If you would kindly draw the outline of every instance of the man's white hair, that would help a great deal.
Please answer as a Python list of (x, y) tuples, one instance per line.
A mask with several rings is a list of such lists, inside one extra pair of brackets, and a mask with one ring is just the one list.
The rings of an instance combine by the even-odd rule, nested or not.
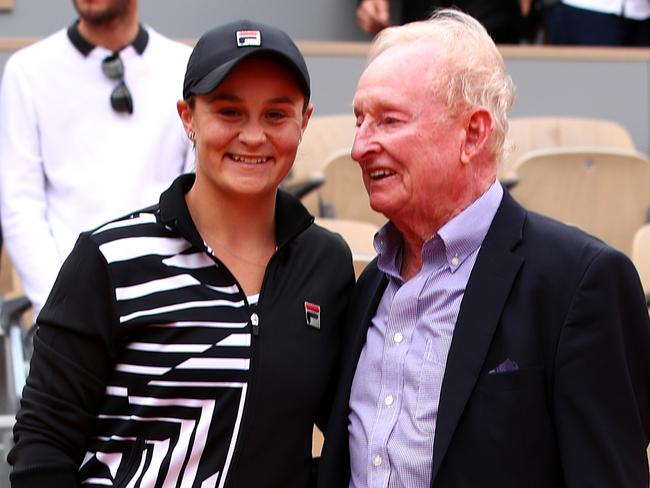
[[(503, 156), (504, 147), (508, 126), (507, 114), (514, 100), (515, 91), (513, 82), (506, 70), (504, 60), (493, 41), (483, 26), (474, 18), (458, 10), (452, 9), (442, 9), (434, 12), (428, 20), (415, 22), (382, 30), (375, 39), (368, 55), (369, 64), (379, 55), (392, 47), (434, 41), (442, 46), (442, 58), (437, 58), (443, 62), (444, 69), (435, 73), (435, 78), (430, 79), (432, 93), (447, 106), (452, 117), (464, 110), (479, 106), (484, 107), (491, 113), (493, 121), (493, 130), (487, 145), (488, 150), (498, 163)], [(426, 69), (426, 59), (413, 60), (424, 64)]]

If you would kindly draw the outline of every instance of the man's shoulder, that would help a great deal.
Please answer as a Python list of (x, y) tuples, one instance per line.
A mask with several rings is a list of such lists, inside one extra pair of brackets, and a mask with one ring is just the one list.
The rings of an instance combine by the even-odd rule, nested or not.
[(187, 59), (191, 53), (192, 49), (188, 44), (172, 39), (158, 32), (150, 26), (145, 26), (150, 40), (150, 46), (157, 51), (164, 52), (166, 56), (175, 56)]
[(594, 236), (577, 227), (567, 224), (533, 212), (528, 213), (522, 236), (521, 251), (529, 263), (536, 263), (541, 267), (549, 271), (554, 269), (565, 270), (575, 267), (583, 269), (591, 265), (596, 259), (621, 265), (631, 265), (628, 256)]
[(512, 242), (517, 243), (516, 247), (520, 249), (530, 249), (534, 252), (542, 251), (542, 257), (551, 257), (556, 253), (551, 250), (564, 251), (570, 254), (586, 247), (592, 249), (603, 249), (608, 246), (600, 239), (569, 223), (565, 223), (525, 208), (506, 193), (498, 210), (488, 235), (501, 235), (518, 236)]
[(71, 45), (66, 33), (66, 29), (62, 29), (13, 53), (7, 61), (6, 66), (19, 66), (26, 67), (33, 66), (42, 71), (44, 64), (51, 61), (55, 61), (58, 56), (65, 55), (66, 51)]
[(595, 236), (569, 223), (565, 223), (535, 212), (529, 210), (523, 232), (524, 236), (535, 240), (545, 244), (551, 242), (565, 242), (572, 246), (583, 245), (587, 245), (597, 248), (604, 248), (608, 246), (601, 240)]

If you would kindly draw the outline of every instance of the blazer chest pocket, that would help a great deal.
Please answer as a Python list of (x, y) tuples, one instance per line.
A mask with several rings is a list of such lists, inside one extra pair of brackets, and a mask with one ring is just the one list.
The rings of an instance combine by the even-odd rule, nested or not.
[[(503, 459), (521, 459), (521, 452), (545, 452), (545, 446), (550, 447), (553, 430), (545, 385), (544, 367), (540, 366), (499, 373), (486, 373), (480, 377), (473, 395), (471, 397), (466, 415), (469, 428), (475, 435), (474, 441), (479, 452), (485, 453), (485, 465), (495, 465), (503, 463)], [(517, 469), (521, 476), (526, 476), (526, 468)], [(518, 483), (517, 486), (525, 486), (525, 483)], [(523, 459), (532, 459), (526, 455)]]
[(479, 379), (476, 388), (480, 391), (485, 393), (518, 390), (533, 388), (542, 388), (544, 381), (544, 370), (542, 366), (535, 366), (533, 367), (505, 372), (494, 372), (484, 373)]

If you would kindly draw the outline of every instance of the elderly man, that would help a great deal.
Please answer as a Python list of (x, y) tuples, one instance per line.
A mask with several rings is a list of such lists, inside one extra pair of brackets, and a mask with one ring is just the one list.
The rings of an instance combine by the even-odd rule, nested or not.
[(375, 237), (378, 256), (361, 277), (352, 300), (339, 390), (328, 428), (319, 477), (320, 487), (459, 488), (546, 488), (598, 486), (647, 488), (648, 484), (647, 446), (650, 435), (650, 323), (637, 273), (627, 257), (578, 230), (529, 212), (517, 204), (496, 181), (496, 171), (507, 129), (506, 113), (513, 99), (513, 88), (500, 54), (482, 26), (471, 17), (453, 10), (442, 10), (428, 21), (387, 29), (376, 40), (353, 100), (358, 126), (352, 154), (359, 163), (372, 207), (390, 219)]

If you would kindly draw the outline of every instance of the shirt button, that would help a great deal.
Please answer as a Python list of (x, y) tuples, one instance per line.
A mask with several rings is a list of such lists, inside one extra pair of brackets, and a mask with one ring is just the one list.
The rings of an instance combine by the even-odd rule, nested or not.
[(383, 461), (381, 456), (380, 455), (376, 455), (373, 459), (373, 465), (376, 467), (382, 466), (381, 465)]
[(403, 334), (399, 332), (396, 332), (393, 337), (395, 343), (401, 343), (403, 340)]
[(458, 257), (453, 257), (451, 260), (451, 265), (455, 267), (459, 265), (460, 261)]
[(253, 313), (250, 318), (251, 320), (251, 324), (254, 326), (258, 326), (259, 324), (259, 318), (257, 314), (255, 313)]
[(385, 397), (384, 402), (386, 406), (391, 406), (394, 402), (394, 397), (391, 395), (389, 395)]

